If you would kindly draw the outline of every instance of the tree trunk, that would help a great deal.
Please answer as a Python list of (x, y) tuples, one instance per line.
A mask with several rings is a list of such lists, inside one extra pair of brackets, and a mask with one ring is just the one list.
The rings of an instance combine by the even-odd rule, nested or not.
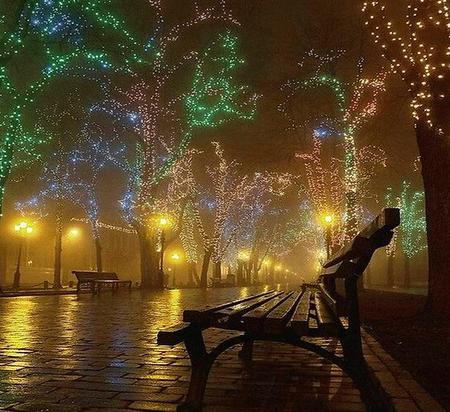
[(394, 286), (394, 256), (393, 254), (389, 254), (388, 256), (387, 254), (387, 286), (391, 288)]
[(204, 253), (202, 265), (201, 278), (200, 286), (203, 288), (206, 288), (208, 284), (208, 271), (211, 258), (212, 252), (211, 250), (205, 250)]
[(238, 260), (237, 267), (237, 285), (242, 287), (244, 279), (243, 278), (243, 262), (240, 260)]
[(145, 227), (138, 227), (137, 230), (139, 243), (140, 257), (141, 283), (141, 287), (145, 289), (156, 288), (164, 288), (164, 278), (160, 279), (161, 276), (158, 276), (158, 259), (155, 250), (155, 248), (150, 239), (146, 231)]
[(55, 247), (54, 266), (53, 289), (61, 289), (62, 285), (61, 284), (61, 265), (62, 243), (62, 228), (59, 221), (57, 224), (55, 242)]
[(188, 281), (189, 286), (193, 286), (200, 285), (201, 282), (200, 281), (197, 271), (197, 266), (195, 262), (189, 262), (188, 265)]
[(214, 279), (218, 280), (220, 281), (222, 277), (221, 268), (221, 263), (220, 261), (218, 262), (214, 262), (214, 270), (213, 275)]
[(97, 272), (101, 272), (103, 271), (102, 260), (102, 249), (100, 241), (100, 239), (97, 235), (94, 240), (95, 244), (96, 256), (96, 268)]
[(272, 265), (274, 264), (270, 265), (269, 274), (269, 284), (273, 285), (275, 282), (275, 276), (274, 269), (274, 265)]
[(429, 265), (429, 290), (427, 308), (437, 315), (444, 316), (450, 316), (450, 187), (448, 175), (450, 168), (450, 142), (448, 134), (450, 118), (449, 107), (443, 111), (446, 117), (441, 117), (441, 124), (447, 125), (446, 130), (442, 135), (429, 128), (426, 124), (419, 122), (416, 126), (416, 134), (420, 151), (425, 192)]
[(404, 258), (405, 258), (404, 263), (404, 285), (403, 285), (405, 289), (409, 289), (411, 286), (411, 282), (410, 263), (410, 259), (409, 257), (405, 255)]
[(4, 285), (6, 284), (7, 270), (7, 250), (6, 231), (4, 227), (3, 226), (3, 219), (1, 213), (1, 208), (0, 210), (0, 286)]

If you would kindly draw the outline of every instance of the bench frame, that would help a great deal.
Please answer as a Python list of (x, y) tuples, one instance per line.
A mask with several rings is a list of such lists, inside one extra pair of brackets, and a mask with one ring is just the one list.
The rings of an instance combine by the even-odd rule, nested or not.
[[(222, 353), (235, 345), (243, 344), (238, 356), (246, 362), (252, 359), (253, 345), (254, 341), (268, 341), (289, 344), (315, 353), (341, 368), (353, 381), (370, 411), (394, 411), (390, 400), (364, 359), (361, 338), (357, 283), (369, 263), (372, 256), (376, 249), (388, 245), (393, 235), (392, 230), (400, 223), (399, 209), (384, 209), (382, 213), (347, 245), (329, 259), (324, 265), (324, 270), (317, 284), (305, 286), (303, 293), (307, 290), (318, 290), (335, 310), (336, 317), (335, 328), (325, 331), (318, 329), (317, 334), (306, 333), (302, 335), (287, 327), (279, 333), (272, 333), (252, 331), (242, 322), (224, 322), (211, 316), (214, 312), (255, 298), (255, 296), (200, 311), (184, 311), (183, 317), (184, 323), (169, 328), (158, 333), (158, 344), (173, 345), (184, 342), (192, 365), (190, 385), (185, 402), (179, 406), (177, 410), (190, 411), (197, 411), (201, 409), (209, 372), (216, 358)], [(209, 351), (205, 346), (202, 331), (211, 327), (240, 331), (244, 333), (225, 340)], [(336, 337), (341, 344), (344, 356), (340, 356), (302, 338), (313, 336)], [(342, 297), (337, 293), (336, 282), (339, 280), (343, 281), (345, 293)], [(265, 300), (264, 295), (273, 296), (273, 291), (257, 295), (260, 301)], [(345, 311), (347, 322), (341, 322), (340, 314)]]
[(77, 277), (77, 294), (81, 291), (83, 285), (85, 284), (89, 285), (90, 289), (93, 294), (99, 294), (101, 290), (102, 286), (110, 286), (113, 293), (116, 292), (121, 285), (127, 287), (131, 291), (132, 284), (132, 280), (120, 280), (115, 272), (108, 272), (86, 271), (75, 270), (71, 272)]

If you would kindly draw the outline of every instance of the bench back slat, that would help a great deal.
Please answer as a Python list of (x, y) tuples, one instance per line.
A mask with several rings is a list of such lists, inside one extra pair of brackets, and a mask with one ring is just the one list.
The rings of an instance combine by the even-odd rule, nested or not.
[(330, 258), (323, 266), (327, 268), (334, 266), (341, 262), (351, 260), (359, 257), (370, 256), (376, 249), (388, 245), (392, 237), (392, 230), (400, 224), (400, 212), (398, 208), (386, 208), (348, 244), (346, 245)]
[(73, 274), (77, 277), (78, 281), (85, 282), (87, 282), (93, 280), (118, 280), (118, 275), (114, 272), (107, 272), (85, 271), (72, 271)]

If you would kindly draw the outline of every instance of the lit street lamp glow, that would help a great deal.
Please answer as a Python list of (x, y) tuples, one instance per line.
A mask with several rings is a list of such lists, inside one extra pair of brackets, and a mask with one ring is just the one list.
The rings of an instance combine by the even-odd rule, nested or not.
[(81, 232), (79, 228), (75, 227), (71, 228), (70, 228), (68, 232), (68, 237), (72, 239), (77, 238), (81, 235)]
[(13, 289), (17, 290), (20, 286), (20, 281), (21, 275), (20, 270), (22, 251), (24, 242), (26, 239), (27, 235), (31, 235), (33, 233), (33, 229), (32, 225), (25, 221), (20, 221), (22, 222), (17, 223), (14, 227), (15, 232), (20, 236), (19, 247), (17, 261), (16, 269), (14, 275), (13, 285)]

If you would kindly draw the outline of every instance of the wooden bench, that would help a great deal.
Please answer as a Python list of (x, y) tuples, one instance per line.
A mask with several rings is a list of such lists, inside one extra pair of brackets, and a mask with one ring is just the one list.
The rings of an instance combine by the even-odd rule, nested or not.
[[(159, 332), (157, 338), (158, 344), (175, 345), (184, 342), (191, 361), (192, 368), (190, 384), (185, 403), (179, 406), (179, 410), (200, 411), (210, 368), (217, 356), (234, 345), (243, 344), (239, 355), (245, 361), (251, 360), (254, 341), (271, 341), (291, 344), (314, 352), (340, 367), (351, 377), (358, 388), (369, 410), (383, 411), (393, 410), (389, 399), (368, 367), (363, 356), (358, 305), (357, 282), (363, 273), (376, 249), (388, 245), (393, 235), (392, 230), (400, 223), (399, 209), (384, 209), (381, 214), (349, 243), (324, 264), (324, 269), (317, 283), (308, 284), (297, 291), (269, 291), (219, 305), (184, 311), (183, 316), (184, 322)], [(238, 335), (225, 340), (208, 352), (204, 343), (202, 331), (210, 327), (243, 332)], [(342, 355), (331, 352), (318, 344), (313, 343), (306, 337), (333, 337), (339, 340), (342, 346)]]
[(132, 281), (128, 280), (120, 280), (115, 272), (107, 272), (85, 271), (79, 271), (75, 270), (71, 272), (76, 276), (78, 281), (77, 286), (77, 292), (80, 292), (85, 285), (91, 290), (93, 294), (98, 294), (103, 286), (111, 287), (112, 291), (114, 292), (118, 290), (119, 286), (126, 286), (131, 291)]

